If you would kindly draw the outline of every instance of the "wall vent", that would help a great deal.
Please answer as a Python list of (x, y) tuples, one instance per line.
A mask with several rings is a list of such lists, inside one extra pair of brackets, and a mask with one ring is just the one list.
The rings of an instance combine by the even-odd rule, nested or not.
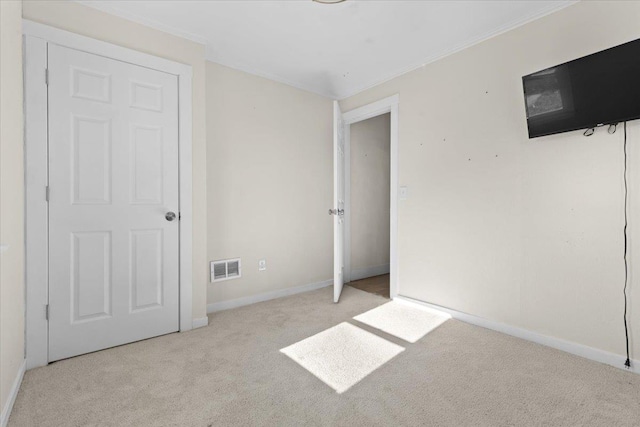
[(230, 259), (224, 260), (212, 261), (210, 265), (211, 282), (216, 282), (233, 279), (241, 277), (241, 261), (238, 257), (238, 259)]

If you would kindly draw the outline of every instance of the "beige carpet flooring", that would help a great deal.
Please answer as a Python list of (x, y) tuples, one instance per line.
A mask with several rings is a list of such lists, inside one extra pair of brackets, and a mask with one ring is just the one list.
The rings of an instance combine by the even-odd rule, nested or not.
[[(413, 425), (460, 426), (640, 426), (640, 376), (515, 338), (453, 320), (448, 321), (415, 343), (411, 344), (354, 321), (352, 317), (387, 302), (384, 298), (347, 287), (339, 304), (332, 304), (329, 288), (210, 315), (210, 326), (186, 333), (174, 334), (70, 359), (27, 372), (9, 423), (9, 427), (30, 426), (406, 426)], [(278, 350), (345, 321), (349, 322), (407, 349), (344, 393), (338, 394)]]

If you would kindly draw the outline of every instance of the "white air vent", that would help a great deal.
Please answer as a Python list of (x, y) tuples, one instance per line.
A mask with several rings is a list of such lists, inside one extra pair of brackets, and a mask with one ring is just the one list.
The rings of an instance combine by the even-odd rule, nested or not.
[(210, 268), (211, 274), (211, 282), (217, 282), (241, 277), (241, 259), (229, 259), (227, 260), (223, 260), (215, 261), (211, 262)]

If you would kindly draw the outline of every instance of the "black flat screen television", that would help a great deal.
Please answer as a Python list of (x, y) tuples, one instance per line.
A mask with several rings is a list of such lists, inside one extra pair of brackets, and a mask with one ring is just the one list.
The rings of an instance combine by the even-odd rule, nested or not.
[(640, 39), (522, 77), (523, 82), (529, 138), (533, 138), (542, 136), (622, 122), (640, 118)]

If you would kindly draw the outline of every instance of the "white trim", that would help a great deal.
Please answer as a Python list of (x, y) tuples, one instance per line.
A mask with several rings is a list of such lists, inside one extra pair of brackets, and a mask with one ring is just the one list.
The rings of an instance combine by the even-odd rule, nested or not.
[(319, 289), (333, 285), (334, 281), (332, 279), (324, 281), (290, 288), (271, 291), (251, 296), (213, 303), (207, 305), (207, 313), (212, 313), (266, 301)]
[(640, 360), (631, 360), (631, 369), (627, 369), (624, 365), (626, 357), (606, 351), (542, 334), (525, 329), (486, 319), (473, 315), (461, 312), (429, 303), (402, 296), (397, 296), (393, 300), (400, 302), (417, 306), (425, 307), (447, 313), (455, 319), (474, 325), (493, 330), (502, 333), (563, 351), (578, 356), (638, 374), (640, 374)]
[(88, 7), (140, 24), (153, 29), (198, 43), (206, 46), (208, 42), (206, 37), (199, 36), (190, 32), (186, 31), (180, 29), (140, 15), (126, 11), (114, 6), (115, 2), (99, 2), (83, 0), (75, 0), (76, 2)]
[(544, 9), (533, 14), (517, 19), (483, 35), (468, 40), (460, 44), (424, 58), (418, 62), (391, 73), (387, 76), (342, 94), (338, 93), (333, 93), (329, 90), (313, 86), (307, 83), (299, 83), (271, 73), (267, 73), (253, 67), (226, 60), (221, 62), (213, 53), (214, 49), (211, 42), (205, 37), (196, 35), (186, 31), (138, 15), (113, 6), (113, 2), (106, 4), (83, 0), (75, 0), (84, 5), (138, 23), (157, 30), (180, 37), (205, 45), (206, 51), (206, 60), (234, 69), (281, 83), (309, 92), (333, 99), (343, 100), (408, 73), (429, 64), (504, 33), (561, 10), (578, 2), (580, 0), (574, 0), (555, 3)]
[[(344, 139), (344, 155), (345, 159), (344, 176), (344, 211), (344, 236), (343, 240), (344, 244), (343, 282), (348, 283), (355, 279), (351, 268), (351, 248), (352, 244), (351, 233), (351, 207), (350, 203), (351, 199), (351, 126), (345, 123), (343, 131)], [(344, 122), (344, 113), (343, 120)]]
[(394, 95), (343, 113), (344, 124), (347, 125), (366, 120), (386, 113), (390, 113), (393, 107), (399, 105), (399, 94)]
[(312, 87), (311, 85), (297, 82), (278, 75), (262, 71), (254, 67), (242, 64), (238, 61), (220, 60), (213, 53), (215, 50), (205, 37), (199, 36), (139, 15), (125, 11), (110, 4), (95, 3), (91, 1), (81, 0), (76, 0), (77, 2), (89, 7), (95, 9), (132, 21), (156, 30), (192, 41), (201, 44), (205, 46), (205, 60), (214, 63), (239, 71), (270, 80), (307, 92), (328, 98), (337, 98), (336, 94), (319, 87)]
[(195, 329), (208, 326), (208, 317), (205, 316), (205, 317), (193, 319), (193, 329)]
[(47, 135), (47, 98), (44, 73), (47, 64), (46, 57), (47, 48), (46, 41), (38, 38), (24, 37), (24, 95), (25, 144), (24, 148), (25, 176), (25, 271), (26, 297), (26, 341), (27, 369), (46, 365), (48, 361), (48, 323), (46, 319), (46, 306), (48, 302), (48, 212), (46, 198), (46, 188), (48, 182)]
[(193, 201), (192, 178), (193, 174), (192, 145), (192, 132), (193, 128), (192, 117), (192, 66), (187, 66), (178, 75), (179, 86), (178, 90), (179, 140), (179, 191), (180, 217), (179, 221), (180, 231), (179, 267), (180, 293), (180, 332), (192, 330), (193, 268), (192, 258), (193, 242)]
[(24, 359), (19, 368), (10, 391), (6, 402), (2, 410), (2, 413), (0, 419), (0, 427), (6, 427), (8, 423), (13, 407), (21, 385), (24, 375), (26, 368), (26, 361)]
[(180, 76), (185, 75), (191, 75), (191, 66), (151, 55), (127, 48), (70, 32), (29, 20), (23, 19), (23, 35), (43, 39), (49, 42), (74, 49), (86, 52), (153, 69)]
[(44, 83), (44, 71), (46, 60), (47, 42), (176, 75), (178, 80), (180, 221), (180, 245), (179, 254), (180, 284), (179, 319), (180, 331), (187, 331), (193, 328), (192, 309), (192, 106), (192, 66), (182, 64), (30, 21), (23, 19), (23, 28), (25, 52), (25, 118), (26, 240), (27, 334), (27, 365), (29, 369), (48, 364), (48, 327), (44, 307), (48, 300), (48, 273), (47, 256), (48, 238), (47, 225), (48, 221), (47, 206), (44, 202), (44, 189), (47, 184), (47, 174), (48, 162), (46, 148), (47, 132), (46, 87)]
[(335, 99), (343, 99), (336, 94), (329, 90), (325, 90), (324, 88), (312, 86), (307, 84), (301, 83), (282, 77), (278, 75), (262, 71), (254, 67), (245, 65), (235, 61), (231, 61), (227, 60), (221, 61), (209, 52), (214, 49), (207, 47), (207, 52), (205, 56), (205, 60), (237, 71), (255, 76), (275, 82), (286, 85), (299, 90), (326, 98)]
[(534, 21), (563, 9), (579, 2), (581, 0), (573, 0), (562, 3), (556, 3), (532, 15), (516, 20), (486, 34), (473, 38), (453, 47), (445, 49), (438, 53), (429, 56), (386, 77), (377, 80), (372, 83), (367, 84), (353, 90), (338, 98), (342, 100), (346, 99), (388, 82), (418, 69), (464, 50)]
[(381, 275), (390, 273), (390, 267), (389, 263), (384, 265), (381, 265), (356, 269), (352, 269), (350, 277), (351, 281), (359, 280), (367, 278)]
[(402, 297), (396, 297), (393, 301), (399, 304), (416, 308), (421, 310), (427, 312), (450, 319), (452, 318), (450, 313), (442, 310), (434, 308), (428, 305), (421, 302), (416, 302), (413, 300)]
[[(350, 125), (383, 114), (390, 113), (390, 264), (389, 268), (390, 280), (390, 294), (391, 298), (399, 295), (398, 266), (398, 207), (399, 167), (399, 95), (397, 94), (343, 113), (345, 144), (345, 151), (350, 158), (351, 143), (350, 138)], [(345, 188), (345, 263), (344, 268), (347, 280), (354, 280), (351, 268), (351, 221), (350, 210), (351, 193), (350, 188)], [(345, 162), (345, 177), (350, 177), (350, 163)]]

